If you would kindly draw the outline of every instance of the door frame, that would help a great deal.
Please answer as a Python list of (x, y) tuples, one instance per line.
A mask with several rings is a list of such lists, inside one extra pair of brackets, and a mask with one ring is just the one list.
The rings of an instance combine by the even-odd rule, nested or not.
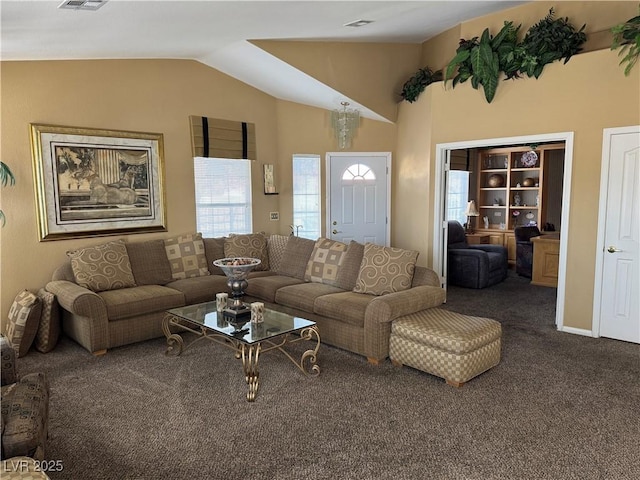
[(640, 125), (632, 126), (609, 128), (603, 129), (603, 141), (601, 167), (601, 174), (599, 207), (597, 228), (596, 261), (594, 288), (594, 296), (592, 320), (592, 336), (596, 337), (600, 337), (602, 296), (604, 265), (605, 247), (605, 233), (608, 194), (609, 190), (609, 181), (610, 165), (611, 159), (610, 154), (611, 142), (614, 135), (633, 133), (640, 133)]
[(326, 177), (325, 182), (326, 197), (325, 210), (326, 211), (325, 226), (327, 234), (331, 231), (330, 206), (331, 208), (331, 157), (361, 157), (365, 156), (372, 157), (385, 157), (387, 190), (386, 203), (386, 211), (385, 246), (390, 246), (391, 218), (391, 163), (392, 159), (391, 152), (327, 152), (325, 156)]
[(434, 211), (433, 255), (432, 260), (433, 269), (443, 279), (443, 266), (447, 266), (444, 258), (447, 223), (444, 216), (446, 185), (445, 165), (451, 150), (518, 145), (527, 145), (546, 142), (565, 142), (565, 150), (563, 185), (563, 196), (561, 221), (558, 282), (556, 302), (556, 325), (558, 330), (571, 333), (591, 336), (593, 332), (564, 326), (564, 315), (567, 251), (569, 224), (574, 140), (574, 132), (551, 133), (510, 137), (493, 138), (436, 144), (435, 151)]

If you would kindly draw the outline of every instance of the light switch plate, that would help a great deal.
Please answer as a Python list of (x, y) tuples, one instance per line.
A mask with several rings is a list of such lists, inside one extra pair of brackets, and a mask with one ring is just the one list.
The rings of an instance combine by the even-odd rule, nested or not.
[(270, 212), (270, 220), (273, 221), (279, 221), (279, 212)]

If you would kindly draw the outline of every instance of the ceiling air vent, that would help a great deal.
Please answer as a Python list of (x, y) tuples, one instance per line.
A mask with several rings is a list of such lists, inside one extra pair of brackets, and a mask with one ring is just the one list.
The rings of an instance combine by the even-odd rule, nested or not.
[(61, 9), (84, 10), (95, 11), (102, 7), (109, 0), (66, 0), (57, 7)]
[(342, 26), (349, 27), (360, 27), (373, 23), (373, 20), (364, 20), (360, 19), (360, 20), (353, 21), (345, 24)]

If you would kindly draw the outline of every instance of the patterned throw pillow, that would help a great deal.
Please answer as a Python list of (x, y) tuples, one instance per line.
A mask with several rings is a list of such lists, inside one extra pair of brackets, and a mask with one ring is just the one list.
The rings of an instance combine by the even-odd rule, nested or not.
[(269, 262), (267, 244), (267, 238), (265, 234), (261, 233), (243, 234), (231, 235), (225, 240), (224, 249), (225, 257), (246, 257), (261, 259), (261, 264), (256, 267), (255, 270), (269, 270)]
[(128, 254), (123, 239), (92, 247), (88, 247), (66, 252), (71, 260), (71, 265), (74, 275), (77, 284), (96, 292), (132, 287), (136, 286)]
[(14, 349), (17, 357), (22, 357), (27, 354), (37, 333), (42, 307), (40, 299), (35, 295), (27, 290), (24, 290), (17, 295), (9, 310), (9, 322), (6, 336)]
[(195, 234), (187, 234), (169, 238), (164, 240), (166, 253), (171, 266), (172, 278), (175, 280), (210, 275), (208, 268), (203, 239), (200, 233)]
[(325, 238), (319, 238), (316, 242), (312, 253), (307, 265), (304, 280), (317, 283), (321, 283), (335, 286), (336, 284), (338, 270), (348, 246), (344, 243)]
[(40, 320), (34, 344), (36, 349), (43, 353), (47, 353), (55, 347), (59, 337), (60, 331), (60, 309), (55, 295), (41, 288), (37, 294), (42, 303), (42, 308)]
[(405, 290), (411, 287), (416, 262), (419, 252), (390, 247), (381, 246), (366, 242), (364, 249), (364, 253), (357, 281), (353, 291), (357, 293), (363, 293), (375, 295), (381, 295)]
[(268, 240), (267, 244), (269, 261), (269, 266), (272, 271), (277, 272), (280, 266), (286, 246), (290, 236), (278, 235), (271, 235)]

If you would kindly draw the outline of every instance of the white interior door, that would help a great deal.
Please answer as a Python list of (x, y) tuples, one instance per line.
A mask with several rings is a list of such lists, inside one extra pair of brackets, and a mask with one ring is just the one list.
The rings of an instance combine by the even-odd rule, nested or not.
[(346, 243), (354, 240), (363, 243), (367, 242), (388, 246), (390, 237), (388, 219), (390, 208), (389, 198), (390, 190), (390, 180), (389, 176), (391, 155), (387, 153), (327, 153), (327, 177), (329, 184), (327, 188), (328, 213), (327, 237)]
[(640, 343), (640, 311), (639, 307), (640, 277), (639, 255), (640, 251), (640, 128), (635, 127), (630, 129), (617, 129), (605, 130), (603, 158), (603, 176), (601, 192), (600, 223), (604, 230), (603, 240), (600, 245), (602, 263), (600, 283), (595, 286), (601, 290), (593, 293), (601, 299), (599, 309), (600, 336)]

